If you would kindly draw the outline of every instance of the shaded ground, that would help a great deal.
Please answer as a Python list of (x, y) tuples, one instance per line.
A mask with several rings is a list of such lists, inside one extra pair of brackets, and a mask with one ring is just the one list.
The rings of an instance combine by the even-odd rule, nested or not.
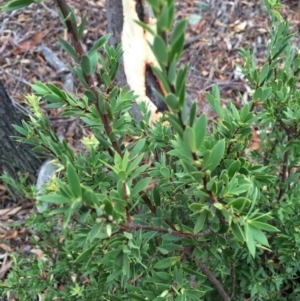
[[(258, 63), (263, 64), (266, 51), (266, 43), (268, 39), (268, 17), (263, 7), (261, 0), (186, 0), (177, 2), (177, 18), (189, 17), (189, 24), (186, 36), (186, 46), (182, 60), (191, 64), (188, 85), (188, 92), (191, 97), (199, 102), (199, 109), (211, 115), (203, 94), (216, 82), (220, 87), (223, 101), (233, 100), (237, 104), (241, 103), (240, 92), (243, 96), (243, 100), (247, 101), (250, 89), (238, 71), (236, 64), (243, 64), (237, 50), (241, 47), (253, 49)], [(64, 85), (68, 88), (63, 67), (59, 66), (52, 67), (47, 60), (44, 47), (48, 47), (51, 55), (55, 54), (63, 64), (67, 65), (71, 63), (65, 53), (61, 50), (57, 41), (58, 36), (66, 39), (67, 36), (52, 1), (47, 0), (42, 4), (34, 4), (27, 8), (14, 12), (0, 14), (0, 78), (16, 106), (24, 105), (24, 94), (31, 93), (30, 84), (36, 81), (53, 82), (60, 87)], [(11, 209), (6, 209), (7, 192), (4, 186), (0, 184), (0, 251), (2, 263), (0, 270), (0, 279), (4, 276), (11, 263), (9, 258), (4, 256), (16, 245), (25, 250), (34, 252), (29, 243), (24, 241), (28, 231), (20, 227), (12, 229), (5, 227), (11, 222), (23, 219), (32, 206), (23, 200), (11, 205)], [(85, 13), (89, 14), (84, 39), (84, 45), (87, 49), (106, 31), (105, 0), (94, 0), (84, 1), (68, 0), (80, 18)], [(84, 134), (84, 128), (74, 119), (61, 119), (59, 110), (54, 110), (49, 113), (51, 123), (58, 133), (63, 134), (72, 145)], [(300, 15), (298, 0), (281, 1), (285, 5), (281, 13), (291, 21), (292, 32), (298, 30)], [(293, 42), (298, 49), (300, 40), (297, 34)], [(79, 88), (78, 82), (74, 79), (74, 90)], [(0, 5), (7, 1), (0, 0)]]

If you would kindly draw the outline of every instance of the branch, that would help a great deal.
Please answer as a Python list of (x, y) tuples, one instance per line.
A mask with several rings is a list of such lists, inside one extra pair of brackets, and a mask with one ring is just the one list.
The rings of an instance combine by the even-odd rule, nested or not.
[(223, 301), (231, 301), (231, 297), (226, 293), (223, 287), (213, 274), (206, 266), (201, 260), (198, 260), (198, 265), (199, 267), (204, 273), (208, 279), (214, 286), (220, 295)]
[(231, 273), (232, 283), (230, 295), (230, 298), (233, 298), (234, 297), (236, 282), (235, 266), (233, 263), (231, 266)]
[[(284, 154), (283, 167), (282, 166), (281, 182), (282, 186), (284, 186), (286, 180), (288, 167), (289, 152), (287, 149)], [(277, 201), (279, 203), (280, 200), (284, 194), (285, 190), (283, 187), (282, 188), (280, 188)]]
[[(75, 28), (75, 23), (74, 25), (69, 17), (70, 10), (65, 0), (54, 0), (61, 11), (65, 20), (64, 20), (67, 27), (68, 32), (70, 36), (75, 50), (80, 58), (85, 54), (81, 43), (78, 39), (77, 34)], [(110, 125), (108, 116), (102, 113), (97, 103), (95, 106), (103, 124), (105, 131), (111, 142), (115, 151), (123, 158), (123, 155), (120, 147), (117, 141), (111, 138), (112, 129)], [(90, 88), (95, 95), (99, 95), (95, 87), (95, 83), (93, 77), (90, 75), (85, 75), (86, 82), (87, 82)], [(110, 152), (111, 156), (113, 154)]]

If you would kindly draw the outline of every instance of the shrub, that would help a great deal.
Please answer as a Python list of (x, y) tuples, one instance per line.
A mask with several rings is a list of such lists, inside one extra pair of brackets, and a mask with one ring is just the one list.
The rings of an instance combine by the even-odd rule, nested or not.
[[(13, 292), (22, 300), (30, 300), (38, 293), (45, 300), (245, 300), (298, 300), (299, 296), (299, 174), (300, 93), (297, 86), (300, 67), (300, 55), (291, 48), (288, 22), (283, 21), (278, 11), (280, 4), (272, 0), (265, 1), (271, 18), (271, 35), (265, 64), (260, 68), (256, 67), (255, 59), (249, 50), (240, 50), (244, 60), (243, 71), (253, 90), (252, 100), (238, 108), (231, 103), (222, 106), (218, 86), (205, 96), (218, 117), (209, 131), (206, 115), (196, 116), (196, 103), (186, 112), (186, 77), (188, 66), (176, 68), (184, 45), (185, 19), (173, 27), (174, 0), (150, 1), (157, 20), (157, 33), (154, 39), (153, 51), (161, 66), (153, 69), (168, 93), (164, 100), (169, 109), (161, 121), (150, 127), (148, 123), (149, 114), (138, 124), (128, 111), (135, 99), (134, 93), (114, 84), (121, 55), (121, 46), (115, 49), (108, 45), (109, 36), (102, 36), (87, 53), (83, 54), (65, 41), (60, 44), (78, 64), (73, 70), (85, 88), (85, 94), (81, 97), (72, 95), (50, 83), (38, 82), (32, 85), (36, 97), (31, 97), (36, 117), (16, 128), (22, 136), (18, 141), (32, 144), (36, 152), (49, 152), (60, 169), (37, 200), (41, 205), (52, 204), (40, 213), (33, 213), (26, 223), (42, 240), (33, 242), (43, 251), (43, 257), (14, 255), (15, 264), (2, 285), (3, 293)], [(48, 121), (36, 105), (41, 97), (48, 101), (48, 108), (63, 107), (65, 116), (77, 115), (92, 132), (91, 138), (86, 137), (86, 152), (74, 153), (65, 141), (60, 141), (49, 125)], [(260, 130), (261, 145), (259, 150), (253, 151), (249, 147), (254, 127)], [(93, 76), (97, 72), (105, 86), (105, 91), (93, 86)], [(76, 33), (84, 32), (81, 25), (76, 26)], [(127, 142), (128, 135), (136, 138)], [(70, 18), (76, 19), (72, 10)], [(165, 37), (171, 35), (170, 42)]]

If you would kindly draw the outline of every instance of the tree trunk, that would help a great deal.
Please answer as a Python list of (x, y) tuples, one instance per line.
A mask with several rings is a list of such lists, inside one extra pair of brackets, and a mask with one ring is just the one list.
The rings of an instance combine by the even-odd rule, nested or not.
[(16, 180), (18, 177), (18, 173), (29, 173), (29, 178), (30, 182), (34, 183), (38, 169), (41, 165), (41, 161), (37, 158), (35, 154), (28, 145), (21, 143), (17, 143), (12, 136), (17, 136), (18, 134), (12, 126), (12, 124), (21, 125), (21, 119), (26, 116), (17, 112), (5, 90), (1, 82), (0, 83), (0, 139), (1, 143), (0, 152), (0, 174), (6, 172)]

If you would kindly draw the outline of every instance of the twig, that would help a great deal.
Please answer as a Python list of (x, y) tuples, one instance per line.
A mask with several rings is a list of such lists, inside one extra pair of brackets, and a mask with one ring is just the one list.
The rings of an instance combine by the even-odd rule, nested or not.
[(231, 275), (232, 283), (230, 295), (230, 298), (233, 298), (234, 297), (236, 282), (235, 266), (233, 263), (231, 266)]
[(198, 265), (200, 268), (204, 273), (208, 279), (214, 286), (220, 295), (223, 301), (231, 301), (231, 297), (226, 293), (223, 287), (213, 274), (204, 263), (200, 260), (198, 260)]
[[(284, 186), (286, 179), (287, 175), (288, 163), (289, 156), (289, 152), (287, 149), (284, 154), (283, 164), (281, 178), (281, 182), (283, 186)], [(280, 188), (278, 196), (277, 202), (278, 204), (283, 195), (285, 191), (284, 187)]]

